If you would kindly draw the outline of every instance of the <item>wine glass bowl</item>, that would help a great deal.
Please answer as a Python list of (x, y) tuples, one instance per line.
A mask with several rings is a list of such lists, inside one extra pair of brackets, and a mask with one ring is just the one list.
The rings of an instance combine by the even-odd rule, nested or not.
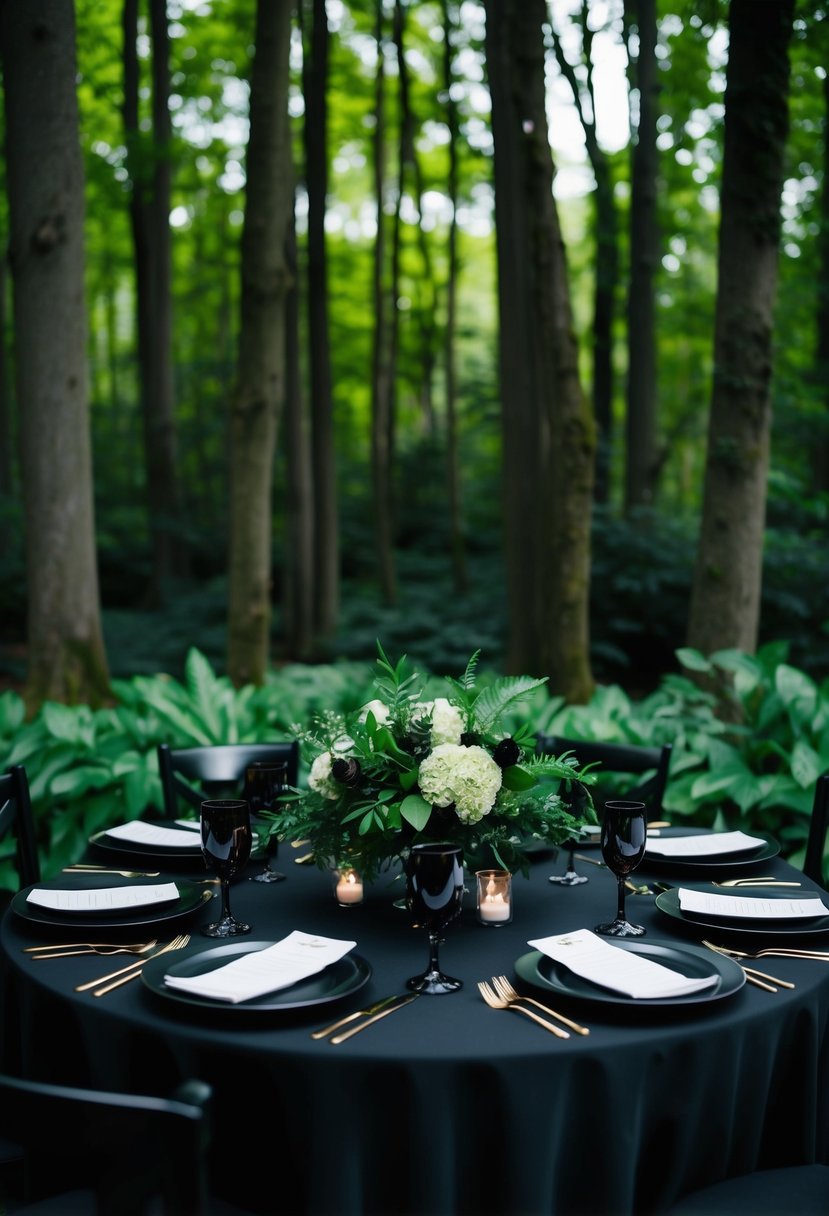
[(441, 932), (461, 914), (464, 891), (464, 880), (462, 848), (448, 843), (424, 843), (412, 845), (406, 860), (407, 904), (414, 927), (427, 929), (429, 936), (429, 965), (423, 973), (409, 979), (405, 985), (415, 992), (435, 995), (454, 992), (462, 988), (462, 981), (446, 975), (440, 969), (438, 951)]
[(644, 856), (647, 840), (647, 826), (646, 807), (644, 802), (629, 800), (610, 800), (604, 804), (601, 833), (601, 851), (604, 862), (617, 878), (617, 915), (613, 921), (596, 926), (595, 932), (602, 935), (622, 937), (643, 935), (646, 931), (643, 926), (635, 925), (628, 921), (625, 914), (625, 881), (628, 875), (636, 869)]
[(201, 928), (205, 936), (221, 938), (247, 934), (251, 931), (251, 926), (235, 919), (230, 910), (229, 893), (230, 879), (246, 864), (251, 852), (252, 836), (248, 801), (239, 799), (212, 799), (201, 802), (200, 815), (201, 850), (207, 867), (213, 870), (220, 878), (222, 909), (220, 919)]
[[(255, 817), (260, 816), (262, 812), (275, 810), (281, 795), (287, 783), (287, 762), (253, 761), (246, 766), (242, 798), (248, 802), (251, 814)], [(272, 868), (271, 861), (276, 859), (278, 852), (278, 838), (272, 833), (264, 846), (265, 856), (265, 866), (261, 872), (251, 877), (250, 881), (272, 883), (284, 880), (286, 875)]]

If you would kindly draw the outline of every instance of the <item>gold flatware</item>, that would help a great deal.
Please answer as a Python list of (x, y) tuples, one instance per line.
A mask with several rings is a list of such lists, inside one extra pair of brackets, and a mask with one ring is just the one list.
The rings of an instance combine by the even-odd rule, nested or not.
[(746, 952), (727, 947), (718, 946), (703, 939), (702, 944), (712, 949), (737, 959), (757, 959), (767, 957), (785, 957), (799, 959), (812, 959), (820, 961), (829, 961), (829, 951), (813, 951), (801, 949), (783, 947), (765, 948), (755, 952)]
[(147, 958), (142, 958), (131, 964), (116, 971), (75, 986), (75, 990), (81, 992), (91, 989), (95, 989), (94, 995), (101, 995), (110, 990), (109, 986), (101, 989), (99, 985), (109, 985), (110, 981), (119, 981), (113, 987), (117, 986), (121, 982), (126, 982), (119, 977), (133, 978), (150, 959), (173, 950), (179, 949), (186, 945), (190, 939), (189, 935), (178, 935)]
[(607, 868), (604, 862), (590, 856), (578, 854), (574, 854), (575, 861), (576, 860), (589, 863), (597, 866), (601, 868)]
[(670, 827), (673, 825), (668, 821), (653, 821), (647, 823), (647, 829), (661, 829)]
[(497, 993), (504, 999), (510, 1001), (523, 1001), (531, 1004), (561, 1022), (576, 1033), (581, 1035), (588, 1036), (590, 1032), (588, 1028), (574, 1021), (541, 1002), (517, 992), (505, 976), (493, 976), (491, 981)]
[[(751, 967), (735, 959), (742, 968), (748, 981), (753, 982), (758, 986), (767, 988), (774, 984), (769, 990), (776, 991), (780, 987), (794, 989), (795, 985), (788, 981), (783, 980)], [(713, 952), (725, 957), (731, 957), (729, 951), (706, 942), (705, 946)]]
[(311, 1038), (316, 1040), (326, 1037), (350, 1022), (365, 1016), (371, 1016), (393, 1003), (407, 998), (409, 994), (395, 994), (379, 1001), (365, 1009), (356, 1011), (325, 1027), (311, 1033)]
[(295, 864), (300, 865), (305, 865), (311, 863), (314, 859), (314, 853), (310, 852), (294, 859)]
[(772, 877), (767, 878), (744, 878), (728, 880), (721, 882), (713, 882), (712, 885), (724, 888), (731, 888), (757, 886), (800, 887), (801, 883), (794, 881), (779, 880)]
[(511, 1009), (516, 1012), (522, 1013), (558, 1037), (569, 1040), (569, 1033), (553, 1023), (548, 1021), (529, 1009), (519, 1004), (501, 997), (485, 982), (478, 982), (478, 988), (484, 1000), (490, 1008), (501, 1010)]
[(88, 955), (110, 956), (120, 954), (133, 954), (140, 955), (146, 953), (157, 945), (157, 940), (138, 946), (93, 946), (88, 948), (65, 950), (59, 950), (53, 949), (48, 952), (32, 953), (32, 960), (50, 960), (60, 958)]
[(81, 866), (70, 866), (63, 868), (63, 873), (80, 873), (92, 875), (103, 874), (119, 875), (126, 878), (151, 877), (158, 877), (161, 872), (143, 872), (112, 869), (108, 869), (103, 867)]
[[(92, 991), (92, 997), (100, 997), (129, 982), (139, 976), (143, 967), (149, 959), (142, 959), (136, 969), (130, 974), (125, 975), (118, 979), (102, 987), (96, 988)], [(174, 939), (165, 947), (157, 951), (149, 957), (154, 958), (167, 953), (176, 951), (185, 947), (190, 942), (190, 935), (182, 935), (178, 939)]]
[[(79, 942), (77, 943), (59, 943), (44, 945), (36, 945), (23, 948), (23, 952), (32, 953), (39, 951), (46, 950), (68, 949), (118, 946), (124, 948), (131, 948), (136, 949), (148, 943), (134, 943), (132, 944), (100, 942), (95, 943), (85, 942)], [(149, 945), (154, 945), (157, 943), (153, 942)]]
[(419, 997), (420, 993), (411, 993), (398, 1002), (372, 1015), (349, 1029), (330, 1038), (328, 1042), (333, 1045), (338, 1045), (371, 1025), (411, 1003)]

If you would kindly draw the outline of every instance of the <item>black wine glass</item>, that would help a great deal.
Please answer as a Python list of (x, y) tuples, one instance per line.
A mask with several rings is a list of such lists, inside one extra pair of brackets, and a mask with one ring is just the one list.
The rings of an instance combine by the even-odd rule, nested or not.
[[(262, 812), (275, 810), (279, 799), (287, 782), (287, 766), (286, 762), (255, 761), (247, 764), (242, 796), (249, 804), (251, 814), (255, 817), (260, 816)], [(279, 843), (276, 834), (270, 834), (264, 847), (265, 853), (265, 865), (263, 871), (250, 877), (250, 881), (272, 883), (284, 880), (286, 875), (272, 868), (271, 861), (277, 859)]]
[(201, 931), (207, 936), (221, 938), (247, 934), (251, 931), (251, 926), (235, 919), (230, 910), (229, 893), (229, 881), (245, 864), (250, 856), (252, 839), (249, 804), (245, 800), (231, 799), (214, 799), (201, 802), (200, 820), (201, 846), (206, 865), (217, 873), (221, 886), (222, 909), (220, 919), (203, 927)]
[(461, 847), (448, 843), (424, 843), (412, 845), (405, 863), (407, 884), (407, 903), (414, 927), (422, 927), (428, 930), (430, 951), (428, 968), (421, 974), (410, 978), (405, 985), (417, 993), (440, 994), (454, 992), (462, 988), (462, 981), (443, 974), (439, 967), (438, 949), (441, 932), (461, 913), (464, 890), (463, 855)]
[(646, 931), (644, 927), (630, 923), (625, 916), (625, 879), (640, 863), (644, 855), (647, 841), (647, 823), (645, 803), (640, 801), (610, 800), (604, 806), (601, 835), (601, 852), (606, 865), (617, 877), (618, 891), (617, 914), (614, 921), (597, 925), (594, 932), (604, 935), (621, 937), (643, 935)]

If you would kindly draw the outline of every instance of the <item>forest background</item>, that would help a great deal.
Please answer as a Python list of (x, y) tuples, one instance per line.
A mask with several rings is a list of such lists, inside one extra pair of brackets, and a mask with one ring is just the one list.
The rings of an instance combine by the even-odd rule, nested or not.
[[(591, 703), (614, 683), (643, 698), (686, 661), (710, 672), (711, 653), (773, 654), (753, 671), (801, 670), (814, 690), (829, 674), (829, 373), (826, 20), (817, 0), (706, 3), (493, 0), (489, 3), (206, 0), (42, 0), (2, 11), (10, 284), (5, 282), (0, 396), (0, 506), (3, 518), (3, 681), (26, 692), (29, 715), (52, 700), (95, 705), (112, 695), (112, 679), (164, 672), (182, 679), (194, 648), (238, 688), (295, 664), (371, 660), (377, 637), (437, 672), (458, 672), (478, 646), (491, 666), (546, 675), (566, 704)], [(28, 249), (47, 255), (78, 243), (81, 272), (65, 291), (43, 273), (27, 297)], [(622, 142), (605, 139), (598, 82), (616, 72), (613, 107), (627, 107)], [(826, 720), (812, 714), (814, 767), (829, 763)], [(757, 256), (746, 259), (739, 237), (754, 207)], [(728, 594), (727, 604), (704, 586), (715, 557)], [(35, 72), (36, 30), (49, 30), (51, 58)], [(705, 513), (732, 547), (716, 553)], [(708, 427), (717, 415), (729, 424), (712, 445)], [(718, 458), (728, 489), (711, 481)], [(585, 151), (571, 154), (574, 128)]]

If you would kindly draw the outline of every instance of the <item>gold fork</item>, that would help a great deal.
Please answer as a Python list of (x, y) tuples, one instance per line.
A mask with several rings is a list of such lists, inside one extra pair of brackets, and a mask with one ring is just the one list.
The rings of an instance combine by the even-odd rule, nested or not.
[(137, 977), (141, 969), (150, 958), (155, 958), (163, 954), (183, 948), (189, 943), (190, 935), (178, 935), (147, 958), (143, 958), (119, 970), (76, 986), (74, 990), (82, 992), (93, 988), (93, 996), (101, 996), (132, 979)]
[(749, 959), (757, 959), (767, 957), (785, 957), (829, 961), (829, 951), (814, 951), (802, 949), (783, 947), (764, 948), (755, 952), (747, 952), (725, 947), (718, 946), (703, 939), (702, 944), (738, 959), (744, 958)]
[(569, 1039), (569, 1033), (553, 1023), (548, 1021), (524, 1006), (502, 998), (494, 991), (486, 981), (478, 982), (478, 987), (484, 1000), (491, 1008), (501, 1010), (510, 1009), (524, 1014), (555, 1035), (560, 1038)]
[(128, 945), (114, 946), (107, 945), (95, 946), (90, 945), (86, 948), (76, 949), (66, 949), (55, 947), (41, 947), (39, 952), (31, 954), (33, 959), (43, 959), (47, 960), (91, 954), (105, 956), (120, 954), (134, 954), (139, 955), (147, 953), (157, 945), (157, 939), (147, 943), (132, 946)]
[[(795, 985), (791, 982), (779, 979), (764, 972), (741, 963), (739, 963), (746, 975), (747, 980), (762, 988), (766, 988), (771, 991), (776, 991), (778, 987), (794, 989)], [(730, 952), (726, 949), (715, 946), (705, 941), (707, 948), (724, 957), (732, 957)]]
[(491, 982), (497, 993), (502, 999), (513, 1002), (522, 1001), (529, 1003), (561, 1022), (576, 1033), (585, 1036), (590, 1034), (589, 1029), (572, 1020), (533, 998), (523, 995), (516, 991), (509, 981), (506, 976), (493, 976)]
[(160, 876), (160, 872), (144, 872), (114, 869), (110, 869), (102, 867), (83, 865), (71, 865), (63, 868), (63, 873), (70, 873), (83, 874), (92, 876), (110, 874), (122, 876), (126, 878), (151, 877), (156, 877)]
[(801, 882), (780, 880), (770, 877), (768, 878), (740, 878), (728, 880), (721, 882), (713, 882), (712, 885), (723, 888), (728, 888), (751, 887), (755, 886), (760, 887), (772, 886), (779, 887), (801, 887)]

